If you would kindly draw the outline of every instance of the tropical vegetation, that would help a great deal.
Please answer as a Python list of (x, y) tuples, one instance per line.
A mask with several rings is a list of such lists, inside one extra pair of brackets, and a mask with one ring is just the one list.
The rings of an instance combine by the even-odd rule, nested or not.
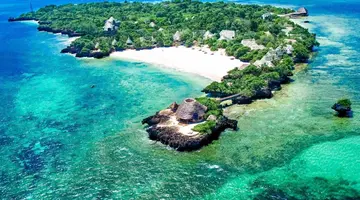
[(201, 134), (210, 134), (212, 133), (212, 129), (216, 126), (216, 121), (206, 121), (202, 123), (195, 126), (192, 130), (200, 133)]
[[(235, 3), (213, 2), (215, 3), (186, 0), (174, 0), (157, 3), (129, 2), (118, 3), (114, 2), (90, 3), (82, 4), (50, 5), (33, 12), (26, 13), (12, 20), (26, 20), (31, 19), (38, 20), (40, 25), (38, 29), (53, 32), (59, 32), (73, 36), (81, 36), (62, 52), (74, 53), (79, 57), (88, 56), (101, 58), (108, 55), (114, 51), (121, 51), (127, 49), (143, 49), (183, 45), (188, 47), (195, 46), (208, 46), (213, 52), (221, 49), (225, 51), (227, 55), (250, 63), (246, 68), (236, 68), (228, 72), (221, 82), (213, 82), (202, 90), (211, 97), (224, 97), (232, 95), (237, 95), (248, 98), (261, 98), (260, 92), (264, 91), (268, 94), (282, 83), (288, 82), (295, 64), (307, 62), (314, 47), (319, 45), (315, 36), (306, 29), (294, 23), (289, 18), (282, 16), (295, 11), (289, 9), (270, 6), (250, 5), (243, 5)], [(213, 115), (218, 118), (222, 116), (222, 109), (219, 101), (208, 97), (201, 97), (196, 99), (208, 108), (205, 117)], [(194, 131), (207, 134), (215, 125), (216, 121), (207, 121), (195, 127)], [(249, 41), (256, 44), (256, 49), (243, 41)], [(342, 100), (337, 103), (349, 105), (350, 101)], [(223, 32), (231, 33), (224, 37)]]
[[(58, 32), (75, 33), (82, 36), (70, 45), (75, 49), (78, 56), (87, 55), (94, 51), (108, 54), (113, 51), (119, 51), (129, 48), (140, 49), (158, 47), (164, 47), (176, 45), (185, 45), (189, 47), (195, 45), (208, 45), (213, 51), (221, 48), (226, 49), (227, 54), (245, 61), (254, 61), (260, 59), (266, 53), (269, 48), (275, 48), (284, 43), (285, 38), (301, 39), (296, 50), (296, 56), (301, 60), (306, 59), (309, 49), (314, 43), (314, 36), (304, 29), (285, 18), (277, 16), (294, 11), (286, 8), (279, 8), (271, 6), (247, 5), (219, 2), (212, 3), (187, 0), (175, 0), (158, 3), (128, 2), (121, 3), (113, 2), (90, 3), (82, 4), (50, 5), (33, 12), (23, 14), (18, 18), (39, 20), (40, 24), (39, 30), (50, 30)], [(240, 44), (243, 39), (255, 39), (257, 43), (265, 45), (268, 49), (260, 50), (253, 50)], [(231, 30), (236, 32), (235, 38), (231, 40), (219, 40), (221, 30)], [(104, 29), (105, 22), (112, 16), (119, 24), (117, 28), (109, 31)], [(295, 27), (289, 35), (281, 31), (289, 26)], [(174, 41), (174, 35), (177, 31), (181, 36)], [(203, 37), (208, 30), (213, 37)], [(266, 18), (262, 16), (268, 13), (272, 14)]]
[(345, 107), (351, 107), (352, 103), (350, 99), (346, 98), (342, 98), (338, 100), (337, 103), (339, 105)]

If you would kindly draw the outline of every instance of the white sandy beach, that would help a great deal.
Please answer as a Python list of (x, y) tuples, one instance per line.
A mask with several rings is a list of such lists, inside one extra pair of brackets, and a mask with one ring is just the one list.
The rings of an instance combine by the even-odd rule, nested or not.
[(79, 38), (81, 37), (67, 37), (66, 35), (66, 37), (62, 39), (62, 43), (67, 46), (69, 45), (74, 41)]
[(110, 55), (111, 58), (132, 61), (138, 61), (153, 64), (157, 66), (165, 67), (174, 69), (180, 71), (196, 74), (215, 81), (220, 81), (223, 76), (227, 74), (228, 71), (233, 69), (237, 67), (244, 67), (249, 65), (237, 59), (231, 59), (231, 57), (225, 55), (225, 50), (220, 50), (215, 52), (211, 52), (208, 48), (203, 47), (187, 48), (183, 46), (179, 47), (157, 48), (149, 50), (142, 50), (138, 51), (134, 50), (127, 50), (120, 52), (115, 52)]

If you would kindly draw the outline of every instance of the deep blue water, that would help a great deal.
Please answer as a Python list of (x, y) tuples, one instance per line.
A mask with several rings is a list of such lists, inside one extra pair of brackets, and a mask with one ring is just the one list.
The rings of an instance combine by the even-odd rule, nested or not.
[[(316, 33), (321, 44), (317, 54), (309, 65), (309, 69), (297, 75), (294, 83), (286, 87), (271, 100), (261, 101), (247, 107), (232, 108), (228, 112), (239, 119), (240, 131), (224, 133), (220, 140), (198, 152), (188, 153), (179, 153), (149, 141), (140, 123), (141, 119), (170, 104), (189, 96), (201, 95), (201, 89), (211, 81), (189, 74), (183, 74), (143, 64), (108, 59), (104, 60), (77, 59), (72, 56), (58, 53), (66, 44), (66, 37), (36, 31), (36, 24), (26, 23), (8, 23), (7, 18), (29, 11), (28, 1), (14, 1), (3, 0), (0, 6), (0, 56), (0, 192), (1, 199), (94, 199), (99, 198), (138, 199), (253, 199), (257, 194), (260, 199), (270, 198), (321, 199), (332, 197), (339, 199), (347, 197), (359, 198), (360, 184), (360, 163), (358, 156), (360, 151), (359, 122), (358, 114), (360, 94), (359, 67), (360, 36), (357, 29), (360, 24), (360, 3), (356, 1), (255, 1), (250, 3), (272, 4), (293, 7), (306, 6), (311, 13), (309, 29)], [(336, 99), (343, 96), (351, 97), (355, 112), (353, 119), (337, 119), (329, 108)], [(31, 1), (35, 9), (50, 3), (42, 0)], [(50, 2), (56, 4), (90, 2), (62, 0)]]

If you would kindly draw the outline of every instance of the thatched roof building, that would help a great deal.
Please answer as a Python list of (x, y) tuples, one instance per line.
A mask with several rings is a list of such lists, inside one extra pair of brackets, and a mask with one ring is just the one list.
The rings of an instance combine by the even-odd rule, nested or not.
[(113, 45), (111, 46), (115, 46), (117, 42), (116, 38), (115, 40), (114, 38), (111, 44)]
[(153, 28), (157, 25), (153, 22), (152, 22), (148, 25)]
[(207, 107), (201, 104), (194, 99), (192, 98), (188, 98), (183, 101), (183, 102), (178, 108), (176, 112), (176, 116), (179, 121), (186, 122), (195, 122), (202, 121), (204, 118), (205, 113), (207, 109)]
[(288, 45), (285, 46), (284, 49), (286, 52), (286, 54), (290, 55), (293, 54), (294, 49), (293, 46), (288, 44)]
[(120, 24), (121, 23), (112, 17), (109, 18), (109, 19), (105, 21), (105, 23), (104, 28), (103, 26), (104, 31), (112, 31), (117, 30)]
[(206, 31), (203, 36), (203, 39), (206, 40), (214, 37), (214, 34), (209, 31)]
[(264, 20), (270, 17), (271, 15), (272, 17), (272, 13), (268, 12), (269, 13), (266, 13), (262, 15), (262, 19)]
[(181, 41), (181, 33), (179, 31), (175, 31), (177, 32), (173, 35), (173, 40), (179, 42)]
[(308, 10), (306, 8), (302, 7), (300, 8), (295, 12), (291, 13), (286, 16), (290, 16), (288, 17), (293, 18), (304, 17), (309, 16)]
[(218, 40), (233, 40), (235, 37), (235, 31), (231, 30), (223, 30), (219, 33), (220, 35), (220, 39)]
[(257, 44), (255, 39), (245, 39), (241, 41), (241, 44), (244, 46), (248, 47), (252, 50), (261, 50), (265, 49), (265, 46)]
[(133, 42), (130, 38), (129, 36), (126, 42), (127, 45), (132, 45), (133, 43)]
[(308, 16), (308, 10), (304, 7), (302, 7), (298, 9), (297, 12), (299, 14), (303, 14), (304, 16)]
[[(292, 46), (290, 44), (289, 46), (283, 47), (280, 46), (275, 49), (271, 49), (264, 55), (262, 59), (258, 60), (255, 62), (254, 63), (255, 66), (260, 67), (264, 65), (266, 65), (269, 67), (275, 67), (274, 62), (274, 61), (276, 62), (280, 61), (284, 54), (289, 53), (287, 52), (292, 53)], [(289, 47), (291, 46), (291, 48)]]

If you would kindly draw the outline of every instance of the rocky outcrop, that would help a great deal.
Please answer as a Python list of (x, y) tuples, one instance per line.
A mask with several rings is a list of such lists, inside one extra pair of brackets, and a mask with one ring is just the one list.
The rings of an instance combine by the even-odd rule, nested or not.
[(33, 20), (38, 22), (40, 26), (37, 29), (40, 31), (44, 31), (54, 33), (60, 33), (66, 35), (67, 35), (70, 37), (77, 37), (85, 35), (83, 33), (79, 33), (75, 31), (69, 30), (67, 30), (55, 29), (49, 26), (52, 23), (50, 22), (44, 21), (40, 21), (36, 18), (32, 17), (20, 17), (18, 18), (9, 18), (8, 20), (9, 22), (24, 21), (29, 21)]
[(33, 17), (24, 17), (14, 18), (12, 17), (8, 19), (8, 22), (24, 21), (31, 21), (32, 20), (37, 21), (39, 20)]
[[(81, 33), (71, 30), (67, 30), (55, 29), (50, 26), (51, 22), (41, 21), (35, 18), (29, 17), (21, 17), (17, 18), (9, 18), (8, 20), (9, 22), (22, 21), (26, 21), (33, 20), (38, 21), (39, 25), (38, 29), (39, 31), (43, 31), (53, 33), (55, 34), (60, 33), (64, 35), (68, 35), (70, 37), (79, 37), (84, 35), (85, 34)], [(99, 59), (102, 58), (109, 56), (111, 52), (92, 51), (86, 52), (82, 52), (81, 49), (70, 45), (62, 50), (61, 53), (66, 53), (75, 54), (75, 56), (80, 58), (83, 57), (91, 57)]]
[(149, 135), (149, 139), (156, 141), (160, 141), (161, 143), (169, 146), (179, 151), (192, 151), (197, 150), (204, 146), (210, 144), (214, 140), (218, 139), (221, 133), (227, 129), (231, 129), (236, 130), (237, 128), (237, 121), (229, 119), (223, 116), (218, 119), (215, 126), (210, 134), (200, 134), (193, 136), (184, 135), (178, 131), (178, 127), (172, 126), (162, 126), (158, 124), (166, 122), (169, 118), (168, 116), (162, 115), (158, 112), (153, 116), (151, 116), (142, 120), (142, 123), (150, 126), (146, 129)]
[(209, 143), (205, 136), (192, 137), (184, 135), (178, 132), (176, 128), (174, 127), (163, 127), (153, 126), (147, 129), (148, 134), (149, 132), (149, 137), (151, 140), (158, 141), (175, 149), (179, 151), (191, 151), (200, 149), (203, 146)]
[[(43, 21), (39, 21), (38, 19), (30, 17), (20, 17), (18, 18), (9, 18), (8, 21), (11, 22), (22, 21), (26, 21), (33, 20), (38, 21), (39, 25), (38, 30), (52, 33), (56, 34), (59, 33), (64, 35), (68, 35), (70, 37), (79, 37), (84, 35), (85, 34), (81, 33), (71, 30), (67, 30), (55, 29), (50, 26), (51, 22)], [(102, 58), (106, 57), (110, 55), (110, 52), (101, 52), (95, 51), (85, 52), (81, 52), (81, 49), (71, 46), (67, 47), (60, 52), (63, 53), (68, 53), (75, 54), (76, 57), (85, 57)]]
[(271, 90), (276, 91), (281, 89), (281, 87), (282, 81), (278, 80), (271, 80), (273, 81), (269, 81), (268, 85)]
[(241, 95), (242, 96), (239, 96), (235, 98), (232, 99), (232, 103), (235, 104), (251, 104), (253, 101), (254, 100), (250, 97), (245, 96)]
[(176, 112), (177, 108), (178, 110), (179, 105), (175, 102), (174, 102), (167, 108), (174, 112)]
[(263, 88), (259, 90), (254, 93), (256, 94), (251, 97), (246, 96), (242, 95), (235, 96), (235, 97), (231, 99), (233, 104), (250, 104), (254, 101), (260, 99), (266, 99), (271, 98), (273, 97), (272, 90), (269, 88)]
[(155, 115), (151, 116), (148, 117), (142, 120), (142, 124), (149, 124), (147, 125), (152, 126), (160, 123), (167, 122), (165, 121), (169, 120), (169, 116), (159, 114), (159, 113), (158, 111)]
[[(70, 30), (66, 30), (54, 29), (48, 26), (42, 26), (40, 25), (37, 29), (40, 31), (42, 31), (54, 33), (57, 34), (55, 33), (60, 33), (64, 35), (68, 35), (70, 37), (77, 37), (85, 35), (81, 33), (80, 33)], [(41, 23), (43, 24), (42, 21)]]
[(270, 88), (263, 88), (259, 90), (258, 90), (253, 98), (254, 100), (257, 99), (265, 99), (272, 98), (273, 96), (272, 92)]
[(337, 112), (339, 117), (352, 117), (352, 111), (351, 106), (347, 106), (341, 105), (337, 103), (335, 104), (331, 107), (331, 108)]
[(73, 46), (69, 46), (67, 47), (60, 52), (62, 53), (66, 53), (75, 54), (75, 56), (80, 58), (83, 57), (89, 57), (98, 58), (98, 59), (106, 57), (110, 55), (110, 54), (111, 53), (98, 51), (82, 52), (80, 48), (77, 48)]

